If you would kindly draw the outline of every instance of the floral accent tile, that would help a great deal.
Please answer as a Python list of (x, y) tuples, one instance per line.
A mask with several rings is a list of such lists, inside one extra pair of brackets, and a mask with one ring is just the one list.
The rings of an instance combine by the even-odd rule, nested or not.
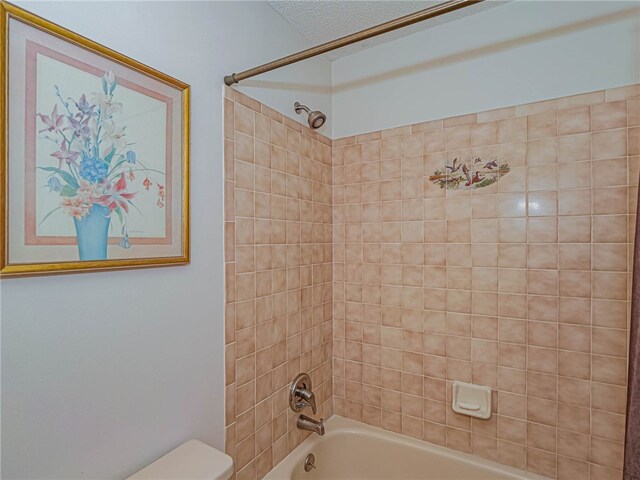
[(445, 165), (445, 169), (438, 169), (434, 171), (433, 175), (429, 176), (429, 181), (443, 188), (451, 190), (467, 190), (481, 188), (494, 184), (503, 176), (510, 172), (510, 168), (507, 163), (499, 164), (496, 159), (488, 159), (480, 157), (471, 157), (461, 161), (456, 157), (451, 164)]

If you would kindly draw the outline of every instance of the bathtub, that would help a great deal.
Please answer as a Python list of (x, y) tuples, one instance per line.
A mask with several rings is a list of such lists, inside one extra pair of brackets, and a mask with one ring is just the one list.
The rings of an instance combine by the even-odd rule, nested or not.
[[(322, 437), (315, 435), (310, 436), (263, 478), (267, 480), (407, 480), (411, 479), (432, 480), (548, 480), (544, 477), (505, 466), (483, 459), (410, 438), (388, 431), (334, 415), (326, 423), (326, 434)], [(304, 469), (304, 461), (309, 452), (314, 454), (316, 468), (307, 473)]]

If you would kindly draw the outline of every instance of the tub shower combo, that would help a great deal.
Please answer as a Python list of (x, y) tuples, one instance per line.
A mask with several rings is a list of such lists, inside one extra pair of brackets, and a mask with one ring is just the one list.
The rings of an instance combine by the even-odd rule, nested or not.
[[(479, 3), (471, 0), (452, 0), (225, 78), (226, 382), (226, 452), (234, 458), (236, 478), (295, 479), (622, 479), (640, 479), (638, 419), (627, 415), (627, 322), (633, 270), (627, 251), (632, 251), (640, 157), (640, 86), (633, 85), (420, 123), (338, 139), (321, 134), (327, 115), (296, 102), (292, 112), (307, 115), (307, 127), (229, 87), (243, 80), (381, 34)], [(639, 309), (633, 303), (631, 372), (637, 362)], [(629, 412), (638, 412), (637, 379), (629, 385)]]

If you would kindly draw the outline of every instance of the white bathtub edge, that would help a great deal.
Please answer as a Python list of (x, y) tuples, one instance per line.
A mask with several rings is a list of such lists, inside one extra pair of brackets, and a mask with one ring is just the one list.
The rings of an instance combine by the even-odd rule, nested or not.
[(341, 432), (349, 432), (354, 434), (381, 437), (394, 442), (436, 453), (443, 456), (488, 469), (509, 473), (523, 480), (550, 480), (550, 478), (502, 464), (473, 455), (461, 452), (369, 425), (339, 416), (335, 414), (325, 422), (326, 432), (324, 436), (312, 435), (305, 440), (266, 475), (263, 480), (281, 480), (291, 478), (296, 467), (302, 465), (307, 454), (320, 442), (330, 441), (332, 436)]

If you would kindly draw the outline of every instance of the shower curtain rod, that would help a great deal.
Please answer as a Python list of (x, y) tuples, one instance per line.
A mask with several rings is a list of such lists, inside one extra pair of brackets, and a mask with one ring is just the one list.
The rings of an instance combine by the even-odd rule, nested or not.
[(482, 2), (484, 0), (451, 0), (434, 6), (366, 29), (290, 55), (283, 57), (279, 59), (241, 72), (225, 76), (224, 83), (229, 86), (251, 77), (277, 69), (345, 46), (426, 20)]

